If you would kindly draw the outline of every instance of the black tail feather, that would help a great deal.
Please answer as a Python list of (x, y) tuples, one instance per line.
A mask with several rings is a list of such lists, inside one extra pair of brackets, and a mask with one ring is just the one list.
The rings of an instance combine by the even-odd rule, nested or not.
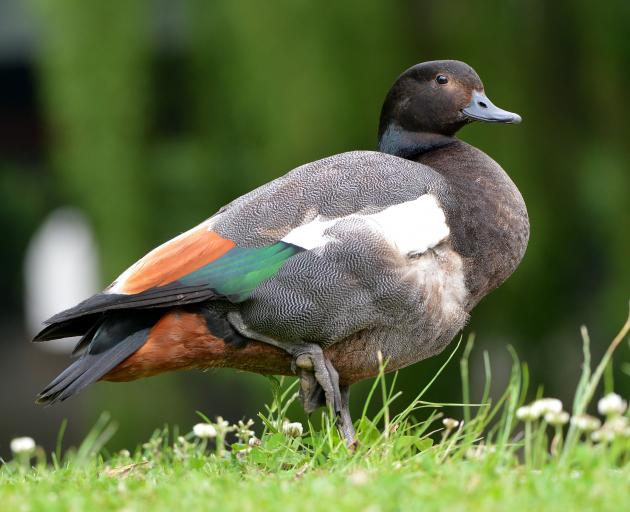
[(97, 323), (99, 318), (103, 316), (102, 314), (94, 314), (55, 323), (47, 326), (38, 333), (33, 339), (34, 342), (39, 342), (77, 336), (83, 336)]
[(37, 397), (37, 403), (51, 405), (57, 402), (65, 400), (99, 379), (140, 348), (145, 342), (150, 329), (147, 328), (132, 334), (115, 346), (103, 353), (97, 354), (85, 354), (77, 360), (46, 387)]
[(90, 343), (95, 336), (96, 332), (103, 323), (104, 319), (97, 320), (81, 338), (77, 343), (73, 349), (71, 356), (77, 356), (82, 355), (89, 346)]
[(98, 380), (144, 345), (151, 329), (161, 315), (161, 312), (141, 313), (137, 311), (130, 314), (109, 314), (83, 337), (74, 350), (81, 349), (87, 345), (85, 352), (71, 365), (52, 381), (37, 397), (36, 403), (51, 405), (64, 400), (77, 393), (90, 384)]
[(48, 319), (45, 323), (50, 325), (35, 337), (40, 338), (42, 334), (56, 324), (71, 325), (65, 323), (74, 320), (78, 320), (108, 311), (138, 309), (163, 308), (203, 302), (207, 300), (219, 298), (216, 292), (204, 285), (183, 285), (177, 281), (163, 286), (151, 288), (143, 292), (132, 294), (99, 293), (85, 300), (72, 308), (63, 311)]

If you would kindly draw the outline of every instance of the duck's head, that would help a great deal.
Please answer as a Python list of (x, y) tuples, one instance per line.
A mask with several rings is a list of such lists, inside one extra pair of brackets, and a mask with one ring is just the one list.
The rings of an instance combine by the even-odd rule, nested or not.
[(500, 123), (518, 123), (522, 120), (519, 115), (504, 110), (494, 105), (485, 94), (483, 84), (474, 69), (463, 62), (451, 60), (443, 60), (420, 63), (406, 70), (396, 81), (388, 93), (382, 109), (379, 127), (379, 151), (404, 156), (425, 151), (448, 141), (462, 126), (473, 121), (482, 121)]

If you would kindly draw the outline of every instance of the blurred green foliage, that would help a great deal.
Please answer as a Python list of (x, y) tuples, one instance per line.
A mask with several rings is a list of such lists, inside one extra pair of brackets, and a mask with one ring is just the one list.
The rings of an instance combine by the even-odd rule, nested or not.
[[(523, 115), (524, 122), (519, 128), (476, 125), (464, 129), (459, 136), (487, 152), (509, 172), (527, 200), (532, 226), (531, 244), (521, 268), (509, 282), (480, 305), (470, 327), (489, 348), (513, 343), (550, 387), (562, 394), (563, 379), (576, 369), (579, 356), (578, 325), (585, 323), (592, 327), (596, 349), (612, 336), (625, 316), (630, 289), (630, 215), (628, 205), (630, 186), (630, 108), (627, 98), (630, 82), (630, 3), (624, 0), (602, 2), (523, 0), (416, 2), (410, 0), (322, 2), (279, 0), (274, 2), (185, 0), (178, 3), (116, 0), (105, 2), (31, 0), (31, 6), (42, 22), (38, 58), (42, 105), (46, 112), (51, 170), (47, 207), (68, 203), (83, 207), (96, 227), (107, 282), (152, 247), (204, 219), (229, 200), (306, 162), (345, 150), (374, 148), (380, 104), (396, 76), (413, 63), (440, 58), (464, 59), (480, 73), (489, 96), (498, 105)], [(179, 19), (177, 37), (170, 38), (155, 28), (160, 8)], [(408, 386), (418, 386), (418, 366), (403, 373)], [(455, 383), (447, 379), (442, 388), (457, 397)], [(422, 364), (420, 374), (432, 372), (433, 361)], [(34, 211), (43, 214), (41, 203), (34, 199)], [(559, 368), (565, 358), (572, 369)], [(26, 218), (32, 212), (14, 209)]]
[(109, 276), (128, 263), (131, 255), (141, 252), (147, 245), (140, 233), (147, 233), (148, 221), (155, 212), (152, 208), (150, 184), (152, 180), (148, 171), (146, 128), (149, 53), (146, 22), (146, 5), (141, 2), (96, 2), (66, 1), (61, 3), (42, 1), (35, 2), (45, 23), (41, 23), (43, 42), (40, 48), (40, 59), (43, 84), (42, 92), (52, 140), (51, 159), (61, 199), (82, 207), (94, 222), (104, 254), (105, 273)]

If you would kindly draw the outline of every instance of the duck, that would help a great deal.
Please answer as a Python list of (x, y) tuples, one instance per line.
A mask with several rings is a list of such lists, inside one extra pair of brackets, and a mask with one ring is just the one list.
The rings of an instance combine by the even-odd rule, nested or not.
[(440, 353), (465, 326), (474, 307), (514, 272), (524, 256), (529, 236), (528, 211), (517, 187), (500, 165), (485, 153), (456, 137), (458, 130), (473, 122), (518, 124), (522, 117), (497, 107), (487, 97), (483, 83), (472, 67), (462, 61), (438, 60), (416, 64), (402, 73), (387, 93), (380, 114), (377, 151), (358, 150), (338, 154), (302, 165), (227, 204), (205, 221), (161, 245), (132, 265), (103, 291), (50, 318), (33, 340), (39, 342), (80, 335), (73, 352), (77, 359), (38, 394), (37, 402), (50, 405), (67, 399), (98, 380), (128, 381), (174, 370), (216, 367), (227, 367), (264, 374), (298, 375), (300, 400), (307, 413), (327, 405), (347, 445), (353, 445), (356, 436), (349, 408), (349, 386), (377, 374), (386, 360), (386, 371), (394, 371)]

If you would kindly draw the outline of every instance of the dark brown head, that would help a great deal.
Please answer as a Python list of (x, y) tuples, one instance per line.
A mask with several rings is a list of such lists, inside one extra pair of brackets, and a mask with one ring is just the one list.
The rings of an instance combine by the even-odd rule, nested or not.
[(475, 120), (505, 123), (518, 123), (522, 120), (519, 115), (497, 108), (487, 97), (484, 92), (484, 87), (477, 73), (463, 61), (443, 60), (420, 63), (408, 69), (396, 81), (388, 93), (382, 109), (379, 127), (379, 150), (403, 156), (411, 150), (414, 145), (421, 151), (432, 141), (451, 137), (464, 125)]

